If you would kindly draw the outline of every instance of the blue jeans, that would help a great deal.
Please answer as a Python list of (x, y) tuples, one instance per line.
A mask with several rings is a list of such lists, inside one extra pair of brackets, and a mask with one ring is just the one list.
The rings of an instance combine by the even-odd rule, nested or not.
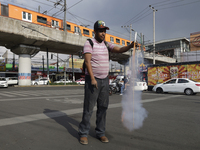
[(95, 130), (96, 132), (96, 136), (99, 137), (105, 136), (106, 115), (106, 111), (108, 107), (109, 101), (109, 81), (108, 77), (104, 79), (101, 79), (95, 78), (97, 82), (98, 86), (98, 89), (91, 85), (91, 81), (90, 76), (86, 75), (85, 80), (85, 88), (84, 105), (82, 119), (81, 123), (79, 125), (79, 131), (78, 133), (80, 137), (87, 137), (88, 133), (89, 135), (90, 125), (90, 119), (92, 115), (95, 104), (97, 103), (96, 122), (96, 126)]
[(124, 83), (121, 87), (121, 94), (123, 94), (125, 86)]

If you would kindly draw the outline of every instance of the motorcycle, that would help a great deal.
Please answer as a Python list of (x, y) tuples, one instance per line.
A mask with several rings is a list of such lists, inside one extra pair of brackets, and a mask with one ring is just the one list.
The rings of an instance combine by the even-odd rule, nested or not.
[(119, 82), (119, 80), (115, 80), (109, 85), (110, 87), (111, 90), (112, 88), (112, 93), (116, 94), (117, 93), (121, 91), (121, 86), (122, 86)]

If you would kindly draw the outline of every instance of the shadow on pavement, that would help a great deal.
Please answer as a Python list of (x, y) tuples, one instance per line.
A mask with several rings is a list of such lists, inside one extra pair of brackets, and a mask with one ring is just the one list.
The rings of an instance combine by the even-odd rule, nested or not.
[[(43, 113), (50, 118), (53, 119), (59, 124), (66, 128), (71, 135), (79, 140), (78, 129), (79, 123), (81, 123), (76, 120), (70, 117), (65, 113), (58, 111), (59, 110), (44, 109)], [(89, 135), (92, 137), (96, 137), (95, 131), (94, 130), (95, 128), (91, 126)], [(74, 128), (71, 124), (72, 124), (78, 128), (76, 129)]]
[[(45, 109), (44, 109), (43, 113), (50, 118), (55, 120), (57, 123), (65, 127), (72, 136), (78, 139), (79, 139), (78, 133), (77, 129), (78, 129), (79, 123), (78, 121), (73, 119), (66, 114), (57, 110)], [(71, 124), (75, 125), (78, 128), (76, 129), (74, 129), (74, 128)]]
[[(50, 118), (53, 119), (59, 124), (66, 128), (69, 133), (70, 134), (74, 137), (78, 139), (76, 140), (79, 140), (78, 129), (79, 124), (80, 122), (70, 117), (65, 113), (62, 112), (58, 110), (44, 109), (43, 113)], [(95, 128), (96, 127), (92, 126), (91, 125), (89, 135), (94, 138), (96, 138)], [(77, 127), (76, 129), (71, 125), (72, 124)]]

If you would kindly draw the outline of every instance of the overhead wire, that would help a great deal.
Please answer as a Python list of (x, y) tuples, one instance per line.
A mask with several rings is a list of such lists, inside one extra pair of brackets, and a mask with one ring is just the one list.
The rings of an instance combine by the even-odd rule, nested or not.
[[(24, 6), (28, 8), (30, 8), (34, 10), (37, 10), (37, 8), (34, 8), (27, 5), (22, 4), (24, 3), (15, 2), (10, 0), (6, 0), (6, 1), (10, 1), (11, 3), (18, 4)], [(2, 3), (4, 3), (9, 4), (9, 3), (4, 1), (0, 1)]]
[[(174, 2), (167, 3), (165, 3), (170, 1), (168, 0), (164, 0), (166, 1), (163, 1), (156, 3), (151, 4), (150, 6), (156, 6), (158, 10), (159, 9), (160, 10), (167, 9), (171, 8), (176, 7), (187, 5), (195, 3), (200, 2), (199, 0), (197, 1), (192, 2), (178, 5), (174, 6), (167, 7), (163, 8), (159, 8), (159, 7), (169, 5), (171, 4), (183, 2), (185, 0), (172, 1)], [(129, 23), (129, 24), (138, 22), (139, 21), (143, 19), (149, 15), (151, 14), (147, 14), (146, 16), (142, 16), (144, 15), (150, 10), (146, 11), (145, 10), (149, 7), (147, 7), (144, 9), (139, 13), (135, 16), (125, 23), (125, 24)], [(161, 4), (164, 3), (166, 4)]]
[[(144, 9), (139, 13), (128, 21), (125, 23), (129, 23), (131, 20), (133, 24), (134, 23), (135, 23), (143, 19), (151, 14), (152, 13), (150, 13), (146, 15), (145, 14), (150, 10), (146, 11), (145, 10), (149, 7), (147, 7)], [(166, 3), (166, 2), (170, 1), (168, 0), (164, 0), (166, 1), (162, 1), (157, 3), (150, 4), (156, 6), (157, 4), (158, 8), (159, 8), (159, 7), (171, 4), (181, 2), (179, 1), (184, 1), (182, 0), (176, 1), (176, 2)], [(196, 2), (192, 2), (176, 6), (173, 6), (164, 8), (160, 8), (159, 10), (166, 9), (174, 7), (176, 7), (190, 4), (200, 2), (200, 1), (194, 1)], [(77, 17), (82, 19), (91, 23), (93, 23), (93, 22), (86, 19), (78, 16), (69, 12), (70, 14), (71, 15), (78, 20)], [(53, 5), (49, 5), (45, 3), (43, 3), (37, 0), (31, 0), (42, 4), (43, 4), (47, 6), (53, 7), (51, 6)], [(81, 2), (83, 0), (80, 0), (80, 1), (69, 7), (68, 9)], [(118, 34), (122, 35), (123, 34), (117, 31), (112, 30), (112, 31), (117, 33)], [(60, 14), (56, 15), (56, 16), (60, 17), (59, 15), (62, 13), (64, 12), (61, 12)], [(161, 3), (165, 3), (167, 4), (163, 4)], [(80, 20), (78, 21), (82, 23)], [(162, 5), (158, 5), (161, 4), (162, 4)], [(128, 32), (130, 33), (129, 30)], [(11, 0), (7, 0), (9, 1)], [(61, 11), (60, 9), (59, 13), (60, 11)], [(143, 16), (144, 15), (146, 16)]]
[[(60, 9), (56, 7), (56, 8), (53, 6), (46, 3), (44, 3), (40, 1), (36, 0), (32, 0), (32, 1), (42, 4), (46, 6), (48, 6), (52, 7), (51, 9), (47, 11), (47, 13), (51, 15), (52, 17), (55, 13), (53, 14), (54, 13), (49, 13), (49, 11), (51, 11), (53, 8), (58, 9), (59, 9), (59, 11), (57, 13), (60, 13), (58, 14), (57, 16), (56, 14), (57, 18), (61, 19), (63, 18), (59, 15), (63, 13), (64, 12), (59, 12), (62, 11), (62, 7), (61, 10)], [(71, 16), (72, 14), (72, 16), (77, 19), (75, 20), (79, 20), (79, 22), (82, 22), (80, 23), (85, 24), (78, 19), (78, 18), (83, 19), (85, 21), (89, 22), (93, 24), (93, 21), (91, 21), (82, 17), (76, 15), (69, 12)], [(11, 2), (13, 2), (11, 3), (22, 5), (28, 8), (30, 8), (35, 11), (35, 10), (39, 10), (36, 8), (34, 8), (20, 3), (14, 2), (10, 0), (6, 0)], [(82, 1), (84, 0), (81, 0), (71, 6), (66, 10), (68, 10), (76, 5)], [(121, 33), (117, 31), (113, 30), (110, 30), (118, 34), (119, 34), (124, 36), (126, 36)], [(2, 1), (0, 2), (5, 3), (9, 4), (7, 2)], [(22, 30), (25, 29), (24, 27)], [(34, 20), (33, 22), (35, 22)]]
[(149, 8), (147, 7), (144, 9), (139, 13), (132, 18), (130, 20), (123, 24), (126, 25), (130, 22), (140, 14), (147, 9)]
[(53, 6), (46, 3), (44, 3), (40, 1), (35, 0), (31, 0), (36, 2), (39, 3), (44, 4), (44, 5), (52, 7)]
[[(191, 4), (195, 3), (200, 2), (200, 0), (192, 2), (181, 4), (173, 6), (168, 7), (164, 7), (164, 8), (161, 6), (171, 5), (176, 3), (180, 3), (184, 1), (185, 0), (181, 0), (170, 2), (169, 1), (171, 0), (166, 0), (164, 1), (163, 1), (156, 3), (151, 4), (150, 6), (156, 6), (156, 8), (160, 10), (173, 8), (174, 7), (178, 7)], [(152, 12), (148, 14), (145, 14), (149, 11), (144, 11), (148, 8), (147, 7), (144, 9), (139, 13), (135, 16), (125, 23), (125, 24), (127, 23), (131, 23), (129, 24), (135, 23), (145, 18), (151, 14)]]
[[(141, 20), (140, 16), (141, 17), (142, 17), (142, 19), (144, 18), (149, 15), (151, 14), (149, 14), (144, 17), (143, 17), (141, 16), (145, 15), (149, 10), (150, 11), (148, 8), (150, 7), (148, 6), (145, 8), (140, 12), (128, 21), (124, 24), (128, 24), (129, 22), (129, 24), (139, 22), (137, 21)], [(170, 0), (166, 0), (164, 1), (163, 1), (151, 4), (152, 5), (156, 5), (167, 2)], [(146, 9), (147, 11), (145, 11)]]
[(170, 9), (171, 8), (183, 6), (192, 4), (200, 2), (199, 0), (197, 1), (196, 1), (188, 3), (178, 5), (174, 6), (167, 7), (161, 8), (159, 8), (159, 10)]
[(156, 6), (158, 9), (158, 7), (168, 5), (181, 2), (181, 1), (185, 1), (183, 0), (177, 0), (179, 1), (175, 1), (164, 4), (157, 5), (153, 5), (151, 6)]

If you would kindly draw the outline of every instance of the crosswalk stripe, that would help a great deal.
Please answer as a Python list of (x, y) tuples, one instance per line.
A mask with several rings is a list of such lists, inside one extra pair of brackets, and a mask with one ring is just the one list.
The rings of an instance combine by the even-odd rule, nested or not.
[[(55, 90), (57, 91), (48, 90), (42, 91), (38, 90), (34, 90), (36, 91), (14, 91), (10, 92), (4, 91), (1, 92), (1, 96), (8, 97), (23, 96), (21, 97), (32, 96), (37, 96), (52, 95), (61, 95), (66, 94), (66, 90)], [(71, 90), (70, 93), (73, 94), (77, 94), (77, 90)], [(68, 91), (69, 93), (69, 90)]]
[(12, 94), (12, 95), (25, 96), (29, 96), (24, 94), (18, 93), (16, 93), (12, 91), (13, 92), (5, 92), (4, 90), (4, 93)]
[(18, 93), (29, 95), (27, 96), (40, 96), (41, 94), (40, 95), (35, 92), (31, 91), (30, 92), (28, 91), (24, 91), (22, 92), (22, 91)]
[[(30, 97), (16, 98), (6, 99), (8, 98), (4, 99), (0, 99), (0, 103), (2, 101), (15, 101), (28, 100), (43, 99), (59, 98), (66, 98), (66, 95), (62, 96), (48, 96), (50, 97), (46, 96), (34, 97)], [(73, 97), (81, 97), (81, 98), (85, 95), (80, 94), (76, 94), (76, 95), (67, 96), (68, 98)]]
[(10, 95), (10, 93), (8, 94), (2, 93), (1, 91), (0, 95), (2, 96), (9, 97), (16, 97), (14, 95)]
[[(75, 114), (82, 113), (83, 109), (81, 108), (76, 108), (74, 109), (66, 110), (55, 112), (43, 113), (31, 115), (17, 117), (9, 118), (0, 119), (0, 127), (3, 126), (12, 125), (20, 123), (24, 123), (28, 122), (37, 121), (39, 120), (52, 118), (59, 117), (67, 115), (71, 115)], [(155, 99), (148, 99), (142, 100), (142, 103), (145, 103), (157, 101), (171, 99), (169, 98), (181, 97), (181, 95), (173, 95), (173, 96), (157, 98)], [(117, 108), (122, 106), (122, 104), (120, 103), (114, 103), (116, 104), (111, 104), (110, 103), (109, 108)], [(95, 106), (94, 111), (98, 110), (97, 109)]]

